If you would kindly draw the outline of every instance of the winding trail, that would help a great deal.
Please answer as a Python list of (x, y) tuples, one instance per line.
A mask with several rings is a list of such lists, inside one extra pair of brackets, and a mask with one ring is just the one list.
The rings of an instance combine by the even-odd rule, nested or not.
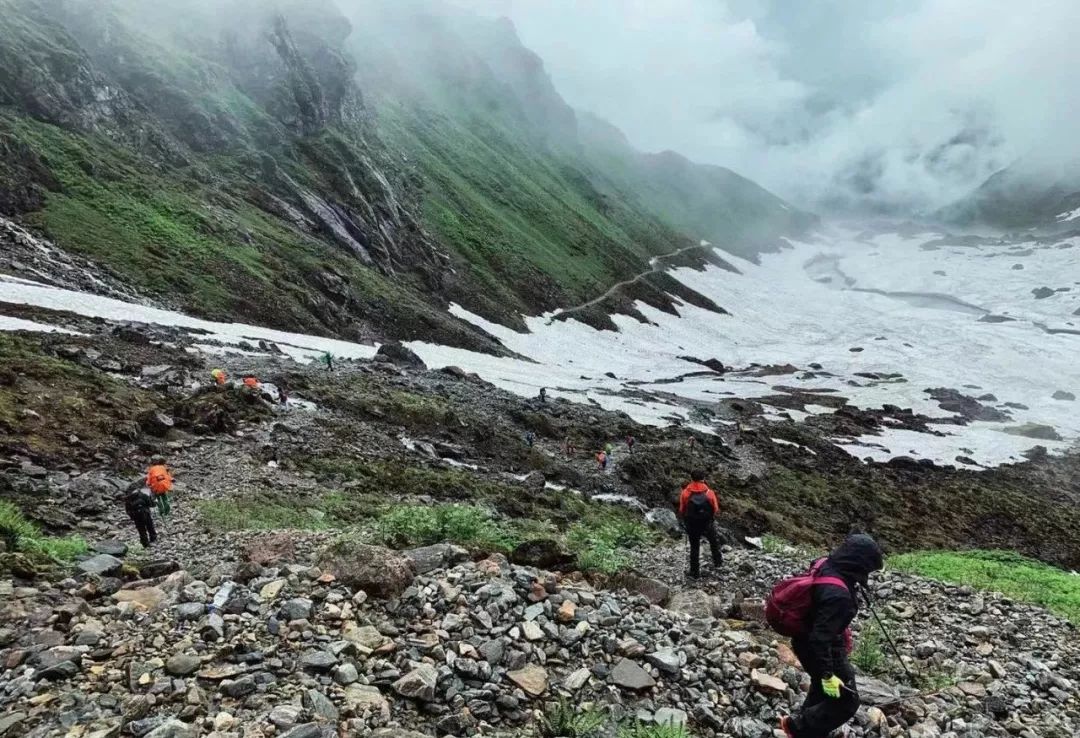
[(607, 300), (621, 289), (637, 283), (651, 275), (664, 270), (663, 261), (693, 250), (711, 249), (713, 245), (706, 243), (684, 247), (669, 253), (652, 257), (648, 263), (650, 268), (630, 279), (619, 282), (613, 285), (601, 295), (591, 300), (569, 308), (556, 310), (547, 320), (546, 325), (551, 325), (556, 320), (565, 316), (588, 309)]

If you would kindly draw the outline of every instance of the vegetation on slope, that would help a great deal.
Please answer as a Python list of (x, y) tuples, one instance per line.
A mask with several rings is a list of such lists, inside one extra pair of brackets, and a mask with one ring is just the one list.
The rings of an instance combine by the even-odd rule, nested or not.
[(1080, 576), (1009, 551), (918, 551), (889, 557), (888, 564), (891, 568), (955, 584), (965, 585), (988, 591), (999, 592), (1015, 599), (1040, 605), (1080, 625)]

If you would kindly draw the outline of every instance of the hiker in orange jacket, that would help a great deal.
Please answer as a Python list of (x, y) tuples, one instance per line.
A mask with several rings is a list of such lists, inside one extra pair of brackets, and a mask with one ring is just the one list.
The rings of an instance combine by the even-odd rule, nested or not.
[(159, 513), (163, 520), (171, 513), (171, 501), (170, 494), (174, 480), (163, 459), (155, 456), (147, 473), (146, 482), (147, 486), (150, 490), (157, 505)]
[(257, 390), (261, 387), (259, 380), (253, 375), (246, 375), (243, 379), (243, 384), (244, 386), (253, 390)]
[(214, 380), (218, 386), (224, 386), (226, 383), (228, 377), (226, 372), (220, 368), (216, 368), (211, 371), (211, 375)]
[(703, 535), (709, 543), (713, 564), (718, 567), (722, 564), (722, 555), (714, 523), (715, 518), (719, 511), (718, 499), (714, 491), (705, 484), (703, 472), (696, 470), (691, 473), (692, 481), (682, 490), (679, 500), (678, 514), (688, 535), (690, 551), (689, 577), (694, 578), (700, 577), (700, 543)]

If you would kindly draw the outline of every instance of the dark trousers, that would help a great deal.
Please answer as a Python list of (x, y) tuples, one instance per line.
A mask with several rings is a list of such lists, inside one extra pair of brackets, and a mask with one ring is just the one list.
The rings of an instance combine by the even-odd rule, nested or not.
[(146, 547), (157, 540), (157, 536), (151, 512), (148, 508), (132, 516), (132, 519), (137, 528), (141, 544)]
[(842, 726), (856, 714), (860, 704), (854, 671), (848, 661), (842, 646), (838, 646), (833, 655), (835, 674), (844, 684), (838, 699), (830, 698), (824, 694), (821, 684), (824, 668), (819, 663), (805, 639), (795, 638), (792, 642), (792, 649), (811, 679), (810, 690), (799, 713), (793, 719), (793, 727), (796, 738), (827, 738), (832, 731)]
[(712, 520), (697, 522), (686, 520), (685, 525), (688, 536), (690, 549), (690, 576), (697, 577), (700, 573), (700, 550), (701, 538), (705, 537), (709, 543), (713, 564), (719, 566), (722, 562), (722, 555), (719, 540)]

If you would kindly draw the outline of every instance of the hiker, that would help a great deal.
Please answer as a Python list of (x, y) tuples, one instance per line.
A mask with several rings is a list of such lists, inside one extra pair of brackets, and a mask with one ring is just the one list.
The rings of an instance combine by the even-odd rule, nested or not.
[(719, 511), (718, 499), (715, 493), (704, 481), (704, 472), (696, 470), (691, 473), (691, 482), (682, 490), (679, 500), (678, 516), (682, 521), (688, 537), (690, 550), (689, 575), (693, 579), (700, 577), (700, 543), (703, 536), (708, 540), (713, 564), (717, 568), (722, 564), (722, 555), (714, 523), (715, 518)]
[(547, 399), (547, 391), (545, 387), (541, 387), (539, 391), (539, 399), (541, 403), (546, 403)]
[(629, 454), (632, 455), (636, 442), (636, 438), (632, 435), (628, 435), (626, 439), (626, 446), (627, 444)]
[(608, 462), (608, 458), (606, 452), (602, 450), (596, 453), (596, 458), (598, 465), (598, 469), (601, 471), (606, 471)]
[(124, 497), (124, 506), (128, 516), (136, 526), (142, 547), (147, 548), (158, 539), (152, 517), (151, 510), (153, 503), (150, 496), (141, 485), (137, 484), (130, 488)]
[(573, 442), (569, 436), (567, 436), (564, 441), (564, 451), (565, 455), (569, 458), (574, 455), (575, 449)]
[[(807, 575), (820, 583), (811, 587), (810, 596), (807, 603), (810, 611), (803, 619), (803, 633), (792, 636), (792, 649), (811, 679), (810, 690), (798, 715), (781, 717), (781, 728), (789, 738), (815, 738), (826, 735), (848, 722), (856, 713), (860, 704), (853, 668), (847, 659), (851, 644), (849, 626), (858, 611), (857, 587), (867, 588), (870, 573), (883, 569), (883, 552), (872, 536), (858, 534), (850, 536), (826, 558), (818, 560)], [(781, 596), (778, 592), (783, 583), (778, 585), (771, 600), (775, 602)]]
[(155, 457), (147, 473), (146, 485), (150, 490), (156, 503), (160, 515), (163, 521), (171, 512), (171, 501), (170, 494), (174, 480), (167, 467), (163, 458)]
[(528, 431), (525, 435), (525, 440), (527, 447), (531, 449), (534, 447), (535, 439), (535, 433), (532, 431)]
[(260, 383), (254, 375), (249, 374), (244, 376), (243, 381), (243, 385), (248, 388), (254, 390), (258, 390), (260, 387)]
[(223, 386), (226, 384), (228, 377), (227, 373), (223, 370), (219, 368), (216, 368), (211, 371), (211, 375), (217, 386)]
[(614, 452), (614, 447), (612, 443), (608, 442), (605, 446), (604, 450), (606, 455), (609, 459), (613, 456)]
[(277, 398), (280, 405), (287, 407), (289, 399), (288, 392), (283, 386), (279, 385), (277, 387)]
[(322, 359), (327, 368), (329, 372), (334, 372), (334, 358), (332, 354), (328, 351), (323, 354)]

